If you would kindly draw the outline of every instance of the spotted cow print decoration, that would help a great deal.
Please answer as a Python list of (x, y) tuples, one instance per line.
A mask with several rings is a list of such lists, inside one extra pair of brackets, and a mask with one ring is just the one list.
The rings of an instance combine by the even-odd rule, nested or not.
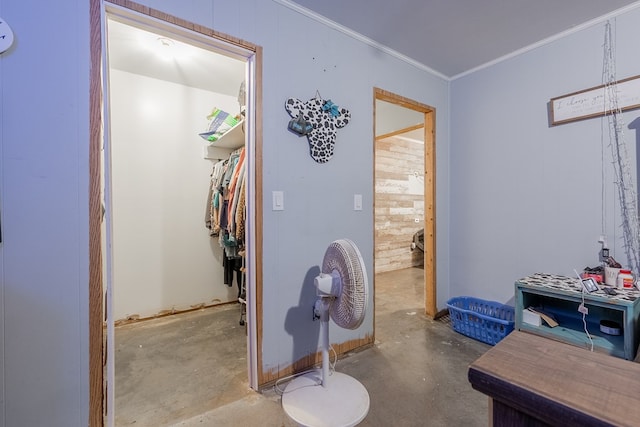
[(313, 129), (307, 135), (311, 157), (318, 163), (325, 163), (329, 161), (333, 155), (337, 132), (337, 129), (341, 128), (347, 125), (351, 118), (351, 114), (347, 109), (338, 107), (329, 100), (324, 100), (317, 96), (305, 102), (295, 98), (288, 98), (284, 107), (291, 117), (298, 118), (300, 114), (303, 119), (313, 125)]

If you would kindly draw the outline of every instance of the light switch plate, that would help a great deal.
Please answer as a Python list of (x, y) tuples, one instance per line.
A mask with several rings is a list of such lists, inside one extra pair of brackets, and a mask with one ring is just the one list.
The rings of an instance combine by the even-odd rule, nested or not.
[(361, 211), (362, 209), (362, 195), (360, 194), (354, 194), (354, 210), (357, 211)]
[(283, 191), (273, 191), (272, 194), (272, 199), (273, 205), (272, 210), (277, 211), (285, 210), (284, 209), (284, 198)]

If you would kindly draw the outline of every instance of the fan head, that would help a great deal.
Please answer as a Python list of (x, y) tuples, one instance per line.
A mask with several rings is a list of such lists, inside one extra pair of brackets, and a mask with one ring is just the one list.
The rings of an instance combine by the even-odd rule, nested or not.
[(333, 278), (330, 293), (335, 299), (330, 306), (330, 315), (336, 324), (346, 329), (356, 329), (361, 325), (364, 319), (368, 301), (368, 280), (362, 256), (358, 248), (350, 239), (340, 239), (331, 243), (325, 252), (322, 269), (322, 275), (329, 275)]

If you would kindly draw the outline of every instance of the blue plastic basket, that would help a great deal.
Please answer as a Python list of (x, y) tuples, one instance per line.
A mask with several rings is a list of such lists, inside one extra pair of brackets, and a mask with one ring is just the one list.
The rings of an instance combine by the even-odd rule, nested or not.
[(514, 323), (515, 311), (513, 307), (492, 301), (487, 301), (476, 298), (463, 296), (450, 299), (447, 303), (453, 329), (462, 334), (486, 343), (494, 346), (514, 329)]

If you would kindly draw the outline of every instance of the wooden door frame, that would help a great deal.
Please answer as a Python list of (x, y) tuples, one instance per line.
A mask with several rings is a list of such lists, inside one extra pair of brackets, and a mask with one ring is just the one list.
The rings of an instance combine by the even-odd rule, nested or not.
[(250, 299), (248, 308), (255, 317), (255, 331), (249, 331), (248, 351), (256, 351), (256, 390), (265, 382), (262, 366), (262, 285), (263, 279), (262, 256), (263, 229), (262, 220), (263, 215), (262, 192), (262, 47), (128, 0), (90, 0), (89, 26), (90, 34), (89, 139), (89, 305), (89, 421), (89, 426), (103, 426), (106, 413), (106, 395), (104, 370), (107, 357), (104, 300), (102, 238), (102, 216), (101, 151), (104, 135), (103, 104), (104, 100), (102, 67), (103, 53), (103, 19), (103, 5), (115, 6), (215, 40), (224, 42), (253, 53), (255, 90), (253, 99), (254, 107), (253, 146), (254, 154), (253, 183), (254, 193), (248, 206), (252, 203), (253, 221), (247, 220), (247, 234), (252, 222), (254, 230), (253, 256), (253, 275), (255, 282), (255, 297), (252, 304)]
[[(373, 176), (375, 192), (375, 126), (376, 100), (385, 101), (406, 108), (420, 112), (424, 114), (424, 163), (425, 167), (424, 176), (424, 260), (425, 314), (433, 319), (438, 316), (436, 294), (436, 229), (435, 206), (436, 197), (435, 126), (435, 108), (398, 95), (379, 88), (374, 88), (373, 104), (374, 102), (374, 172)], [(374, 224), (375, 222), (375, 200), (374, 202)], [(375, 245), (375, 228), (374, 230), (374, 247)], [(375, 254), (374, 256), (374, 272), (375, 270)]]

